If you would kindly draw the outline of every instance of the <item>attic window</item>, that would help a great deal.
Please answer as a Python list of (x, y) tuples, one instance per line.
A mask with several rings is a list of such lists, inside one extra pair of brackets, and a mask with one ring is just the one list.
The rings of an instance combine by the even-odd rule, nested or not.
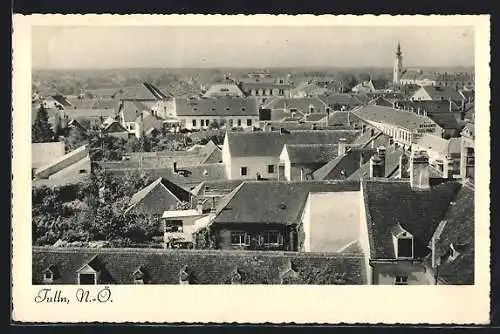
[(228, 107), (226, 107), (225, 110), (228, 111), (231, 109)]
[(395, 285), (408, 285), (408, 276), (396, 276), (395, 281)]
[(242, 106), (241, 111), (246, 111), (246, 109), (247, 108), (243, 107)]
[(193, 111), (198, 111), (198, 108), (193, 108)]
[(93, 285), (97, 284), (97, 277), (96, 273), (79, 273), (78, 276), (78, 283), (81, 285)]
[(279, 206), (279, 207), (281, 210), (285, 210), (287, 207), (287, 205), (283, 203), (282, 202)]
[(203, 170), (203, 176), (208, 176), (208, 174), (209, 174), (207, 170), (205, 170), (207, 169)]
[(223, 92), (229, 92), (229, 89), (227, 88), (221, 88), (220, 91)]
[(216, 111), (216, 108), (212, 107), (211, 110), (212, 111)]
[(397, 240), (397, 258), (413, 258), (413, 238), (410, 236), (406, 236), (405, 233), (403, 235), (398, 237)]

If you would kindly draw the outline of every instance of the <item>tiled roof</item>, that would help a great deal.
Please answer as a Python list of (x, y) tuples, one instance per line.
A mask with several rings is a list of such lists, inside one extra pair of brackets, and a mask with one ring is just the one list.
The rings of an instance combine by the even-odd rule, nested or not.
[(263, 107), (274, 110), (272, 109), (288, 109), (286, 110), (294, 109), (304, 114), (310, 112), (310, 107), (313, 107), (313, 112), (319, 112), (324, 113), (326, 106), (324, 102), (320, 99), (316, 97), (309, 98), (277, 98), (272, 100)]
[(287, 151), (289, 160), (293, 164), (315, 164), (326, 163), (338, 155), (338, 144), (285, 144), (284, 149), (282, 149)]
[(434, 100), (440, 100), (441, 98), (445, 100), (460, 101), (464, 99), (460, 94), (458, 91), (457, 91), (452, 87), (448, 86), (444, 87), (438, 86), (422, 86), (421, 89), (425, 90), (430, 97)]
[[(393, 147), (389, 147), (386, 152), (385, 161), (385, 172), (384, 177), (388, 178), (393, 177), (395, 173), (399, 168), (399, 158), (402, 156), (403, 152), (401, 149), (396, 149)], [(370, 165), (369, 159), (367, 162), (363, 164), (360, 168), (347, 177), (348, 180), (360, 180), (369, 177)]]
[[(474, 211), (475, 213), (474, 189), (467, 185), (463, 185), (453, 201), (443, 218), (446, 224), (436, 244), (436, 249), (438, 258), (441, 262), (438, 272), (439, 274), (439, 280), (447, 284), (474, 284)], [(451, 243), (459, 253), (456, 258), (450, 258), (450, 247)]]
[(398, 110), (388, 107), (373, 105), (366, 105), (352, 112), (362, 119), (368, 121), (389, 124), (410, 130), (415, 130), (422, 124), (429, 122), (429, 118), (408, 111)]
[(337, 104), (342, 105), (354, 106), (362, 104), (360, 100), (359, 100), (355, 97), (349, 94), (330, 94), (326, 95), (319, 96), (319, 97), (324, 103), (329, 106), (332, 107)]
[(146, 168), (134, 167), (126, 169), (120, 168), (121, 169), (106, 168), (106, 171), (116, 175), (124, 175), (128, 172), (137, 170), (147, 176), (155, 178), (162, 177), (186, 189), (198, 185), (200, 182), (208, 180), (227, 180), (226, 169), (224, 164), (220, 163), (212, 163), (210, 164), (200, 164), (192, 166), (182, 166), (178, 167), (178, 171), (174, 172), (173, 167), (155, 168)]
[(38, 179), (32, 180), (32, 187), (42, 187), (44, 186), (53, 188), (54, 187), (59, 187), (71, 184), (75, 184), (82, 183), (89, 179), (89, 174), (76, 174), (67, 176), (45, 179)]
[(442, 154), (443, 156), (451, 154), (460, 154), (461, 150), (461, 138), (454, 138), (446, 139), (433, 135), (428, 134), (420, 136), (416, 139), (415, 144), (421, 147), (425, 150), (429, 149), (435, 152)]
[(309, 114), (304, 117), (303, 120), (307, 122), (315, 122), (326, 121), (327, 114), (325, 113), (311, 113), (313, 114)]
[(130, 87), (123, 88), (117, 96), (122, 100), (146, 100), (153, 101), (165, 99), (167, 96), (156, 87), (149, 83), (145, 82)]
[(231, 116), (258, 116), (258, 107), (255, 99), (246, 99), (234, 97), (222, 97), (224, 98), (210, 99), (205, 99), (205, 98), (190, 100), (176, 99), (176, 114), (179, 116), (205, 116), (210, 117)]
[(78, 119), (83, 119), (100, 118), (101, 116), (105, 119), (108, 117), (116, 115), (116, 111), (113, 109), (67, 109), (69, 110), (65, 110), (68, 117)]
[(114, 99), (96, 99), (93, 105), (92, 106), (93, 109), (117, 109), (119, 102), (118, 100)]
[(395, 180), (372, 179), (363, 182), (363, 189), (371, 256), (372, 259), (395, 259), (392, 230), (398, 224), (414, 236), (414, 257), (423, 259), (429, 252), (427, 246), (436, 228), (448, 209), (460, 186), (458, 182), (448, 182), (434, 185), (428, 190), (413, 190), (407, 180)]
[(276, 130), (277, 129), (283, 128), (291, 131), (292, 130), (311, 130), (313, 126), (309, 123), (300, 123), (296, 121), (291, 122), (279, 121), (261, 121), (261, 127), (265, 124), (267, 124), (267, 126)]
[(367, 161), (376, 153), (376, 149), (367, 148), (363, 149), (359, 148), (351, 148), (346, 154), (336, 157), (320, 168), (313, 172), (313, 180), (340, 180), (345, 179), (348, 177), (360, 168), (361, 160), (363, 156), (363, 161)]
[[(271, 121), (280, 121), (285, 122), (285, 119), (290, 118), (292, 118), (292, 114), (290, 110), (274, 109), (275, 110), (271, 110)], [(303, 117), (304, 115), (302, 112), (298, 111), (295, 112), (295, 117)]]
[(114, 97), (115, 94), (121, 90), (118, 88), (100, 88), (98, 89), (86, 89), (85, 92), (93, 96), (99, 97), (102, 96), (107, 96)]
[(451, 104), (451, 111), (457, 111), (461, 108), (458, 104), (453, 101), (443, 100), (444, 101), (438, 100), (394, 100), (395, 108), (400, 109), (411, 111), (417, 112), (419, 108), (423, 112), (431, 113), (440, 112), (450, 112), (450, 102)]
[(308, 181), (294, 182), (272, 181), (245, 181), (230, 194), (219, 206), (216, 211), (216, 216), (213, 221), (212, 224), (231, 223), (264, 223), (295, 224), (299, 222), (304, 207), (309, 193), (312, 192), (332, 192), (355, 191), (359, 191), (359, 182), (328, 182)]
[(189, 192), (168, 180), (160, 177), (149, 185), (135, 193), (132, 197), (126, 212), (136, 212), (151, 214), (162, 214), (164, 211), (176, 209), (176, 205), (181, 202), (190, 202), (192, 196)]
[(244, 94), (238, 86), (233, 82), (229, 82), (225, 83), (218, 83), (212, 84), (204, 94), (205, 97), (216, 97), (235, 96), (243, 98), (245, 96)]
[(331, 112), (328, 121), (329, 126), (333, 126), (346, 125), (349, 123), (352, 123), (359, 122), (360, 118), (353, 113), (354, 112), (348, 111), (334, 111), (336, 112)]
[(66, 108), (71, 106), (71, 104), (67, 99), (65, 96), (58, 94), (56, 95), (52, 95), (52, 97), (55, 101), (59, 102), (62, 106)]
[(445, 129), (454, 130), (458, 130), (460, 129), (460, 125), (458, 124), (457, 117), (452, 113), (448, 112), (445, 112), (441, 113), (429, 113), (427, 116), (442, 128)]
[(234, 157), (265, 156), (279, 156), (284, 145), (287, 144), (333, 144), (338, 143), (341, 138), (345, 138), (347, 142), (351, 142), (359, 135), (360, 131), (348, 130), (296, 130), (281, 134), (279, 131), (265, 132), (227, 132), (226, 135), (228, 140), (230, 153)]
[(104, 132), (109, 133), (129, 132), (117, 121), (114, 121), (110, 123), (104, 128)]
[(222, 195), (228, 194), (241, 184), (244, 181), (240, 180), (208, 180), (202, 182), (192, 189), (191, 193), (196, 196)]
[(377, 90), (382, 90), (388, 88), (389, 81), (384, 79), (378, 79), (376, 80), (371, 80), (372, 83), (374, 88)]
[[(179, 250), (110, 248), (70, 248), (32, 247), (32, 284), (43, 284), (43, 272), (50, 267), (58, 272), (54, 284), (77, 284), (77, 271), (95, 257), (102, 269), (100, 284), (134, 284), (133, 274), (140, 268), (144, 273), (149, 284), (179, 284), (179, 272), (186, 267), (192, 273), (189, 284), (230, 284), (232, 273), (236, 270), (241, 273), (241, 284), (280, 284), (281, 280), (280, 273), (292, 264), (303, 279), (303, 284), (366, 284), (366, 275), (363, 256), (352, 254), (304, 253), (300, 254), (268, 251)], [(344, 279), (339, 281), (339, 276)]]
[(144, 104), (139, 101), (130, 101), (124, 100), (120, 105), (120, 113), (122, 113), (125, 122), (135, 122), (141, 113), (144, 114), (144, 112), (148, 112), (152, 109), (150, 107)]

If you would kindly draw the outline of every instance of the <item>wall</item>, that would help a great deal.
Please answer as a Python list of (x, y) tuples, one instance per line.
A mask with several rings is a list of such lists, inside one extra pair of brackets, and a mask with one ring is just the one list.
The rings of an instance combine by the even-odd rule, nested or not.
[(159, 101), (158, 105), (156, 107), (157, 116), (161, 117), (165, 119), (169, 118), (173, 118), (177, 116), (176, 113), (176, 107), (175, 98), (171, 98), (173, 99), (163, 100), (165, 101)]
[(460, 177), (463, 179), (467, 178), (466, 177), (466, 168), (467, 152), (467, 148), (471, 148), (475, 150), (475, 144), (473, 139), (463, 136), (462, 137), (461, 153), (460, 164)]
[(408, 276), (408, 285), (433, 285), (435, 282), (432, 272), (420, 263), (412, 263), (409, 261), (397, 261), (393, 263), (378, 263), (373, 265), (374, 277), (374, 284), (379, 285), (395, 285), (396, 276)]
[(373, 284), (373, 269), (370, 264), (371, 253), (370, 248), (370, 243), (368, 231), (368, 220), (366, 208), (365, 203), (365, 193), (363, 189), (363, 182), (361, 182), (360, 187), (360, 193), (358, 206), (359, 212), (359, 244), (365, 257), (364, 260), (365, 272), (366, 270), (367, 284), (369, 285)]
[[(296, 251), (296, 249), (289, 249), (290, 245), (290, 238), (289, 231), (284, 224), (270, 224), (248, 223), (244, 223), (240, 224), (218, 224), (218, 226), (213, 225), (210, 229), (210, 235), (215, 237), (216, 243), (216, 248), (223, 250), (289, 250)], [(266, 231), (278, 231), (283, 237), (283, 244), (280, 246), (271, 245), (267, 246), (262, 246), (258, 244), (258, 236)], [(231, 242), (231, 231), (238, 232), (247, 232), (250, 236), (250, 245), (246, 246), (233, 245)]]
[[(190, 130), (195, 129), (208, 129), (211, 123), (215, 120), (220, 124), (225, 121), (225, 125), (230, 128), (233, 127), (240, 127), (244, 129), (249, 128), (254, 126), (259, 127), (258, 116), (229, 116), (225, 117), (203, 116), (179, 116), (178, 118), (182, 123), (185, 128)], [(252, 125), (247, 125), (247, 120), (252, 120)], [(237, 120), (241, 120), (241, 126), (237, 126)], [(209, 120), (209, 126), (205, 125), (206, 120)], [(230, 120), (233, 120), (233, 126), (230, 126)], [(193, 125), (193, 120), (196, 120), (196, 126)], [(204, 126), (201, 125), (201, 120), (204, 120)]]
[[(246, 179), (256, 179), (256, 173), (260, 173), (262, 178), (271, 179), (278, 179), (278, 168), (279, 158), (277, 157), (266, 156), (262, 157), (232, 157), (230, 162), (228, 178), (231, 180)], [(240, 167), (247, 167), (247, 175), (242, 177)], [(270, 174), (268, 172), (268, 165), (272, 165), (271, 164), (275, 166), (274, 173)]]
[(359, 222), (360, 218), (359, 209), (359, 197), (361, 196), (358, 190), (353, 192), (339, 192), (311, 193), (309, 194), (306, 207), (308, 212), (304, 214), (303, 221), (305, 236), (305, 249), (314, 252), (337, 252), (350, 243), (360, 238)]

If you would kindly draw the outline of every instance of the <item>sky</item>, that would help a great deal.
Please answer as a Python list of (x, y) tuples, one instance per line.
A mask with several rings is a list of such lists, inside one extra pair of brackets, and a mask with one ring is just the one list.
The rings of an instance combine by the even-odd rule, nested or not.
[(38, 69), (95, 69), (118, 68), (176, 68), (227, 67), (392, 67), (396, 43), (400, 41), (403, 54), (403, 66), (413, 67), (474, 66), (474, 32), (472, 27), (448, 26), (411, 26), (405, 27), (359, 26), (275, 26), (271, 27), (253, 26), (57, 26), (33, 26), (32, 31), (32, 67)]

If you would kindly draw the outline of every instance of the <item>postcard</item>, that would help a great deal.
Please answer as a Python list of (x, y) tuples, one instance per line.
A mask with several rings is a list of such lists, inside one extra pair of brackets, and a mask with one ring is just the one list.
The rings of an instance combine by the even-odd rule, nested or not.
[(239, 323), (352, 324), (485, 324), (489, 323), (490, 259), (489, 212), (490, 28), (488, 15), (343, 16), (325, 15), (52, 15), (13, 15), (12, 320), (19, 322)]

